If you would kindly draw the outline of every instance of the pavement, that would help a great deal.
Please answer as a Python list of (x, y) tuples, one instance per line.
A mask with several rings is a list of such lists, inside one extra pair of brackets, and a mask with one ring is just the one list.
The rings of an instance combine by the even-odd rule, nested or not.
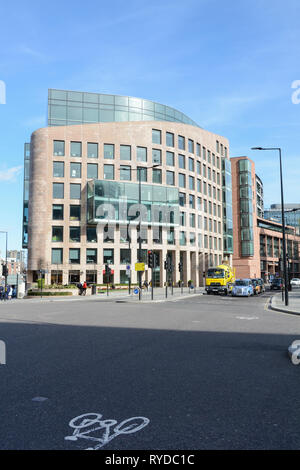
[(101, 294), (82, 296), (66, 296), (50, 297), (44, 296), (30, 297), (22, 299), (15, 299), (7, 301), (2, 301), (2, 303), (7, 302), (35, 302), (52, 302), (97, 301), (130, 303), (143, 302), (141, 303), (165, 302), (176, 301), (190, 298), (196, 295), (202, 295), (206, 292), (202, 286), (195, 289), (183, 288), (183, 289), (175, 287), (173, 290), (169, 287), (166, 294), (166, 288), (155, 288), (153, 294), (153, 299), (152, 301), (151, 288), (147, 290), (143, 289), (142, 292), (141, 300), (139, 300), (139, 296), (136, 290), (131, 288), (131, 292), (129, 295), (128, 290), (119, 291), (109, 290), (108, 296), (106, 291)]
[(282, 294), (281, 292), (277, 293), (271, 297), (269, 308), (273, 310), (277, 311), (291, 314), (300, 315), (300, 288), (297, 288), (293, 287), (293, 290), (288, 293), (288, 303), (287, 307), (284, 300), (282, 300)]

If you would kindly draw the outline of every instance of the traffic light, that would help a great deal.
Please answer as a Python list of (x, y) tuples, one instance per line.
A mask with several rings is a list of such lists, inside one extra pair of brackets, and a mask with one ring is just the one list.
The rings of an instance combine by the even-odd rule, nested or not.
[(178, 267), (180, 273), (183, 272), (183, 263), (181, 262), (179, 262)]
[(6, 277), (8, 274), (8, 270), (6, 265), (4, 265), (6, 264), (2, 265), (2, 275)]
[(111, 273), (111, 268), (107, 265), (105, 265), (105, 273), (106, 275), (110, 275)]
[(154, 266), (154, 254), (152, 250), (149, 250), (148, 253), (148, 266), (149, 268), (153, 268)]
[(164, 263), (164, 269), (168, 271), (168, 272), (172, 272), (173, 268), (172, 263), (172, 259), (169, 257), (168, 256)]

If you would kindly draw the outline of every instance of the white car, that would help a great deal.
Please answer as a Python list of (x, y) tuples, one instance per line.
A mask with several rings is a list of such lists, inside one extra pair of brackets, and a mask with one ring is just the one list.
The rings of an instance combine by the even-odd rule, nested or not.
[(300, 288), (300, 279), (298, 278), (293, 278), (291, 281), (291, 285), (294, 286), (299, 286)]

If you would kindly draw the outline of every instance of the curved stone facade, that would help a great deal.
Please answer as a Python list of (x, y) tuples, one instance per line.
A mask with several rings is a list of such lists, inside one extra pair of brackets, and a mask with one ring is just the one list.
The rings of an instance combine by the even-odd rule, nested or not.
[[(31, 140), (31, 156), (29, 222), (28, 281), (36, 280), (38, 268), (46, 271), (46, 285), (57, 281), (66, 284), (77, 280), (102, 283), (104, 266), (107, 260), (114, 271), (114, 283), (124, 283), (126, 279), (126, 267), (130, 249), (132, 274), (131, 283), (137, 282), (137, 274), (133, 268), (138, 259), (137, 226), (132, 225), (130, 246), (120, 226), (116, 224), (113, 241), (104, 240), (98, 227), (97, 241), (88, 234), (94, 230), (87, 216), (87, 182), (93, 180), (138, 183), (137, 167), (145, 168), (142, 185), (147, 184), (160, 188), (164, 187), (177, 188), (180, 195), (178, 207), (179, 219), (172, 227), (174, 235), (170, 238), (166, 224), (160, 224), (162, 239), (153, 241), (154, 225), (150, 223), (145, 227), (147, 242), (142, 244), (144, 256), (148, 248), (159, 254), (159, 266), (157, 270), (157, 283), (162, 286), (166, 280), (166, 272), (163, 268), (166, 257), (171, 256), (174, 267), (174, 283), (180, 280), (178, 265), (181, 260), (184, 267), (183, 278), (186, 285), (189, 279), (199, 286), (203, 283), (203, 271), (210, 265), (219, 264), (223, 259), (222, 158), (229, 159), (229, 145), (227, 139), (192, 125), (172, 122), (154, 121), (140, 122), (116, 122), (48, 127), (34, 131)], [(70, 206), (81, 206), (80, 220), (70, 216)], [(98, 156), (88, 156), (89, 144), (98, 144)], [(146, 264), (143, 280), (151, 281), (151, 273)], [(58, 219), (54, 208), (63, 210), (63, 217)], [(54, 152), (54, 142), (58, 142), (62, 151)], [(73, 257), (80, 250), (79, 260)], [(76, 153), (81, 146), (81, 157)], [(112, 260), (106, 255), (113, 252)], [(141, 156), (147, 154), (146, 162)], [(150, 169), (154, 164), (159, 166)]]

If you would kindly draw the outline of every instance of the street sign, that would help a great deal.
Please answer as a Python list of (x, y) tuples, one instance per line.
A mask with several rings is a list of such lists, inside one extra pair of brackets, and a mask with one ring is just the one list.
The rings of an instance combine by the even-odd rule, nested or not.
[(139, 289), (135, 288), (133, 292), (135, 293), (133, 294), (138, 294), (139, 293)]
[(135, 263), (135, 271), (144, 271), (145, 269), (145, 263)]

